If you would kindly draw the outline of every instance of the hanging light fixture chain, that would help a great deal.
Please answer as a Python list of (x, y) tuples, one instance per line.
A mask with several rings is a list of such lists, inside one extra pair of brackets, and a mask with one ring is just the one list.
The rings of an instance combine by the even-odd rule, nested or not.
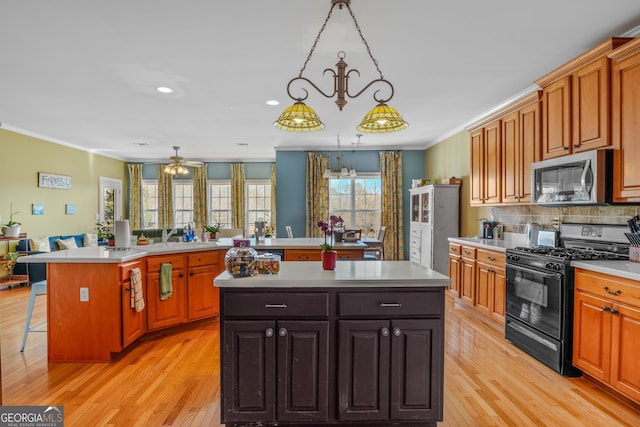
[(360, 36), (362, 41), (366, 47), (369, 55), (378, 72), (380, 76), (380, 79), (384, 79), (383, 75), (379, 67), (378, 61), (374, 57), (368, 44), (368, 43), (364, 37), (361, 29), (351, 8), (349, 3), (345, 3), (346, 6), (352, 18), (356, 28)]
[(322, 34), (325, 29), (328, 22), (332, 15), (335, 3), (331, 8), (319, 32), (316, 37), (314, 42), (302, 67), (299, 73), (298, 77), (302, 77), (302, 75), (316, 48), (318, 42)]

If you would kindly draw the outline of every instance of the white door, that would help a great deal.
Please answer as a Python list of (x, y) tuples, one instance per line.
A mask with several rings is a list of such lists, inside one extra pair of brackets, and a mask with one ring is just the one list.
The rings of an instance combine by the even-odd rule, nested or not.
[(99, 199), (100, 203), (99, 221), (104, 224), (112, 228), (116, 220), (122, 218), (122, 180), (104, 177), (100, 177), (100, 195)]

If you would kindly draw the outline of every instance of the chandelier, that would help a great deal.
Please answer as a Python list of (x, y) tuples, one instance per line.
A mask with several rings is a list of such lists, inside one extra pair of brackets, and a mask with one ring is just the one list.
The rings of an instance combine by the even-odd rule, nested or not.
[[(362, 121), (357, 127), (358, 131), (368, 133), (380, 133), (400, 131), (405, 129), (409, 125), (395, 109), (386, 104), (394, 96), (394, 88), (390, 81), (385, 79), (358, 24), (350, 5), (350, 0), (331, 0), (331, 8), (297, 77), (290, 80), (287, 86), (287, 94), (296, 102), (283, 112), (273, 126), (289, 132), (309, 132), (322, 130), (324, 125), (314, 110), (303, 102), (307, 99), (309, 94), (307, 90), (302, 88), (303, 96), (294, 96), (291, 92), (291, 85), (295, 82), (301, 81), (307, 83), (326, 98), (338, 97), (335, 101), (340, 111), (347, 103), (347, 97), (352, 99), (357, 97), (374, 84), (380, 84), (388, 86), (390, 93), (388, 97), (378, 97), (379, 90), (374, 92), (373, 97), (378, 104), (364, 116)], [(333, 74), (334, 88), (332, 93), (326, 93), (310, 80), (302, 76), (312, 56), (318, 42), (336, 6), (340, 9), (346, 7), (352, 18), (356, 29), (380, 77), (371, 81), (355, 94), (351, 94), (349, 90), (349, 79), (352, 73), (356, 73), (359, 77), (360, 73), (357, 69), (346, 70), (348, 65), (344, 60), (346, 54), (342, 51), (338, 52), (337, 72), (330, 68), (325, 69), (323, 74), (329, 72)]]
[[(357, 176), (356, 170), (351, 166), (347, 169), (343, 160), (344, 159), (341, 148), (340, 139), (339, 135), (337, 135), (338, 154), (335, 155), (337, 166), (337, 170), (333, 171), (330, 167), (325, 170), (323, 174), (323, 178), (342, 177), (353, 177)], [(360, 140), (361, 134), (357, 134), (358, 142), (357, 141), (359, 151)]]

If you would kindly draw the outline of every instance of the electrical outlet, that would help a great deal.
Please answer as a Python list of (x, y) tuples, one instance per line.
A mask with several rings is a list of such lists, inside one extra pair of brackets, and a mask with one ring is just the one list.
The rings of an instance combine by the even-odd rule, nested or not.
[(556, 218), (551, 219), (551, 225), (553, 229), (559, 230), (561, 225), (561, 219), (558, 217), (554, 217)]
[(83, 288), (80, 288), (80, 301), (83, 302), (88, 302), (89, 300), (89, 289), (85, 287), (81, 287)]

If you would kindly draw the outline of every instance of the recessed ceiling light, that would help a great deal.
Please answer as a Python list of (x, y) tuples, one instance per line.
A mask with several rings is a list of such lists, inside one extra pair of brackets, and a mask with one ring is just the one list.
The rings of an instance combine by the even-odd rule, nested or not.
[(135, 142), (132, 144), (136, 145), (141, 146), (147, 146), (150, 144), (147, 142)]
[(156, 88), (157, 91), (161, 93), (168, 94), (173, 92), (173, 89), (164, 86), (160, 86)]
[(250, 144), (246, 143), (236, 143), (237, 146), (242, 147), (246, 147)]
[(266, 101), (266, 104), (271, 106), (275, 106), (279, 105), (279, 101), (275, 100), (270, 100)]

